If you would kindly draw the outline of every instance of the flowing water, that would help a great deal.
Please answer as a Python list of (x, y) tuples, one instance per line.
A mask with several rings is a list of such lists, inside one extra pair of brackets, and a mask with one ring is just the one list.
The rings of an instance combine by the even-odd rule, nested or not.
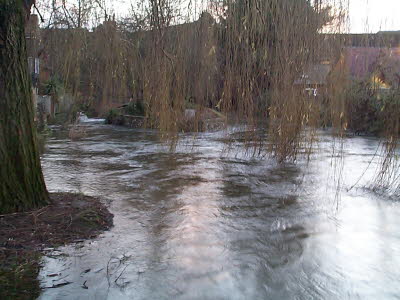
[[(378, 143), (375, 139), (354, 137), (345, 141), (343, 160), (332, 158), (332, 138), (322, 134), (310, 163), (300, 161), (295, 164), (276, 165), (271, 159), (250, 158), (237, 149), (227, 152), (226, 133), (200, 133), (195, 139), (189, 135), (182, 137), (180, 146), (174, 153), (160, 143), (155, 132), (87, 123), (86, 137), (78, 141), (69, 141), (67, 132), (55, 128), (42, 160), (47, 186), (50, 191), (72, 191), (100, 197), (107, 203), (114, 216), (114, 227), (97, 238), (57, 249), (44, 258), (44, 265), (39, 277), (44, 289), (40, 299), (400, 299), (400, 202), (395, 197), (379, 196), (365, 187), (375, 170), (374, 157)], [(341, 177), (341, 197), (337, 197), (338, 186), (335, 181)], [(340, 175), (342, 161), (345, 167)]]

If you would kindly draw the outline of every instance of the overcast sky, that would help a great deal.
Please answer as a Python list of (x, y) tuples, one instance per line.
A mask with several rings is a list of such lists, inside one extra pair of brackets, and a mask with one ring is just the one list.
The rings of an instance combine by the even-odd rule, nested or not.
[(376, 32), (382, 30), (400, 30), (400, 0), (350, 0), (350, 28), (351, 32), (359, 33), (362, 32)]
[[(400, 0), (349, 0), (349, 11), (350, 31), (354, 33), (385, 31), (390, 30), (400, 30)], [(116, 10), (123, 11), (126, 6), (122, 4), (124, 2), (129, 4), (132, 0), (118, 0), (122, 2)], [(204, 0), (196, 0), (192, 2), (204, 3)]]
[[(350, 24), (349, 31), (355, 33), (384, 31), (391, 30), (400, 30), (400, 0), (347, 0), (349, 3), (349, 12), (350, 10), (349, 19)], [(108, 8), (113, 8), (117, 16), (124, 16), (129, 12), (130, 2), (137, 3), (138, 0), (106, 0), (106, 3), (111, 6)], [(197, 5), (197, 15), (200, 6), (208, 1), (205, 0), (179, 0), (182, 2), (191, 2), (193, 10)], [(345, 0), (325, 0), (328, 1), (336, 2)], [(38, 2), (45, 2), (50, 0), (38, 0)]]

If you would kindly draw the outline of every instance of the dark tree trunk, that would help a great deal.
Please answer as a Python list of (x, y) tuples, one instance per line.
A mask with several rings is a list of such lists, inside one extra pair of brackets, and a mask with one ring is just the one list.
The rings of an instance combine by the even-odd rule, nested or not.
[(33, 209), (47, 204), (49, 199), (41, 169), (39, 154), (37, 145), (32, 96), (31, 82), (28, 72), (25, 39), (25, 24), (33, 0), (0, 0), (0, 212), (5, 213)]

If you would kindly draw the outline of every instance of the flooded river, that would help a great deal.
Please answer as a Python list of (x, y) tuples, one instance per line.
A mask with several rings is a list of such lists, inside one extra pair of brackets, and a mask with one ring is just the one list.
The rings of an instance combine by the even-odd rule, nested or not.
[(87, 137), (77, 141), (69, 141), (67, 132), (55, 128), (42, 160), (47, 186), (50, 191), (72, 191), (100, 197), (107, 203), (114, 216), (114, 227), (94, 240), (87, 241), (58, 249), (45, 258), (40, 277), (44, 289), (40, 299), (311, 299), (400, 299), (400, 202), (395, 197), (379, 196), (364, 187), (375, 171), (374, 156), (378, 142), (371, 138), (350, 137), (344, 144), (344, 165), (340, 197), (336, 197), (339, 167), (332, 167), (337, 160), (332, 159), (332, 138), (323, 135), (310, 163), (300, 161), (295, 164), (278, 165), (269, 159), (248, 158), (239, 151), (226, 151), (226, 133), (207, 133), (183, 137), (177, 151), (172, 153), (160, 143), (155, 132), (87, 123)]

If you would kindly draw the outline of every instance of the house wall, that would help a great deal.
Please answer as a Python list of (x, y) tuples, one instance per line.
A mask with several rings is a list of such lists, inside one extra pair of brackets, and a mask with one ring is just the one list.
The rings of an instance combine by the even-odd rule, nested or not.
[(28, 69), (31, 76), (32, 83), (34, 87), (38, 87), (39, 83), (40, 63), (38, 55), (40, 39), (39, 20), (37, 15), (31, 14), (29, 19), (27, 23), (25, 28), (26, 44), (28, 60)]
[(37, 107), (40, 113), (41, 113), (52, 116), (54, 115), (54, 112), (51, 99), (51, 96), (47, 95), (38, 95), (37, 98)]

